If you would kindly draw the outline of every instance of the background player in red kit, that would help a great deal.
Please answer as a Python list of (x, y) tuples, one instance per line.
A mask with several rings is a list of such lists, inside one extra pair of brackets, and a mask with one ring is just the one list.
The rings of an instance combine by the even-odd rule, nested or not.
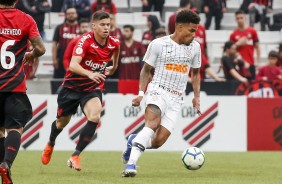
[[(0, 66), (0, 163), (0, 172), (2, 179), (2, 184), (9, 184), (13, 183), (11, 178), (10, 169), (17, 155), (21, 142), (21, 135), (26, 124), (32, 117), (32, 108), (26, 93), (26, 82), (24, 70), (23, 71), (24, 62), (33, 62), (35, 58), (45, 54), (45, 48), (37, 28), (34, 20), (28, 15), (14, 8), (16, 0), (0, 0), (0, 47), (1, 51)], [(30, 52), (26, 52), (29, 39), (34, 49)], [(7, 133), (7, 137), (5, 139), (5, 129)]]
[[(256, 70), (255, 65), (259, 65), (260, 63), (260, 53), (259, 40), (257, 32), (254, 28), (251, 27), (246, 25), (246, 17), (243, 11), (242, 10), (238, 10), (235, 14), (236, 19), (238, 27), (238, 28), (234, 30), (232, 34), (230, 36), (230, 41), (232, 41), (236, 43), (237, 50), (244, 60), (250, 64), (250, 68), (249, 69), (251, 74), (251, 78), (249, 79), (255, 79), (256, 75)], [(255, 49), (256, 51), (256, 57), (257, 63), (255, 63), (254, 54)]]
[[(76, 45), (76, 44), (80, 38), (81, 37), (77, 37), (77, 38), (72, 39), (67, 46), (67, 47), (64, 54), (64, 62), (63, 62), (65, 70), (67, 71), (69, 69), (69, 65), (72, 57), (72, 52), (74, 48)], [(89, 20), (87, 19), (80, 19), (79, 22), (80, 34), (84, 34), (90, 31), (89, 22)]]
[(134, 40), (133, 37), (134, 31), (134, 27), (131, 25), (124, 25), (123, 28), (123, 42), (121, 42), (121, 50), (119, 62), (120, 61), (118, 72), (119, 70), (119, 79), (128, 80), (139, 80), (140, 74), (139, 76), (142, 66), (141, 62), (145, 53), (145, 49), (142, 44), (143, 43)]
[[(224, 82), (225, 80), (225, 79), (218, 77), (211, 67), (208, 60), (207, 49), (206, 34), (206, 30), (204, 26), (200, 24), (198, 24), (198, 28), (195, 33), (195, 37), (194, 39), (200, 44), (201, 50), (201, 56), (202, 62), (201, 66), (200, 71), (201, 80), (204, 80), (206, 78), (206, 74), (216, 81), (220, 82)], [(191, 10), (199, 15), (198, 9), (194, 8)]]
[[(77, 43), (73, 51), (73, 57), (72, 57), (69, 69), (64, 79), (63, 88), (58, 95), (58, 104), (57, 119), (52, 123), (50, 137), (49, 141), (44, 150), (41, 159), (42, 163), (46, 165), (50, 161), (55, 143), (55, 139), (69, 122), (73, 113), (74, 115), (78, 106), (80, 106), (88, 120), (84, 128), (82, 129), (76, 149), (67, 163), (69, 167), (73, 168), (80, 172), (81, 169), (79, 159), (79, 155), (90, 142), (94, 134), (100, 118), (100, 114), (102, 110), (102, 94), (101, 90), (103, 88), (106, 75), (112, 75), (117, 68), (120, 46), (118, 39), (109, 35), (110, 27), (110, 16), (107, 12), (98, 11), (92, 15), (92, 26), (93, 32), (85, 33)], [(107, 63), (113, 58), (113, 66), (106, 67)]]

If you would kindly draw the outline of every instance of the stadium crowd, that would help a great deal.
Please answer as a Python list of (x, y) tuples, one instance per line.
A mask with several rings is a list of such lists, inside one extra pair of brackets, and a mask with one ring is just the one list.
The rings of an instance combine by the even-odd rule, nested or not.
[[(142, 66), (142, 59), (148, 45), (153, 39), (169, 34), (173, 34), (176, 14), (177, 10), (170, 16), (167, 26), (163, 22), (164, 18), (165, 0), (142, 0), (142, 12), (156, 11), (160, 13), (160, 17), (152, 14), (147, 16), (147, 26), (144, 30), (141, 41), (134, 40), (134, 36), (135, 26), (129, 21), (127, 25), (120, 26), (116, 18), (119, 13), (115, 0), (54, 0), (50, 1), (44, 0), (23, 0), (18, 3), (17, 7), (23, 11), (33, 16), (38, 26), (39, 31), (42, 37), (45, 38), (44, 27), (44, 14), (51, 12), (59, 12), (65, 16), (65, 21), (56, 27), (54, 32), (52, 44), (52, 58), (54, 69), (54, 73), (53, 78), (58, 79), (63, 78), (70, 62), (70, 54), (74, 44), (69, 44), (75, 39), (85, 32), (82, 29), (82, 24), (90, 20), (91, 14), (98, 10), (102, 10), (111, 14), (111, 28), (110, 35), (115, 36), (121, 41), (121, 48), (119, 62), (119, 66), (115, 74), (111, 78), (123, 80), (138, 80), (140, 71)], [(208, 78), (221, 82), (233, 80), (244, 82), (256, 80), (281, 80), (282, 54), (282, 45), (277, 44), (277, 48), (269, 52), (266, 64), (261, 62), (261, 57), (260, 40), (257, 31), (264, 31), (281, 30), (281, 22), (276, 24), (270, 25), (269, 14), (273, 9), (273, 0), (243, 0), (241, 6), (234, 14), (237, 26), (226, 41), (222, 50), (222, 57), (217, 71), (212, 65), (208, 53), (208, 47), (206, 35), (206, 30), (210, 29), (213, 16), (215, 20), (215, 30), (222, 30), (221, 22), (226, 12), (228, 12), (228, 0), (180, 0), (178, 10), (186, 9), (190, 9), (198, 13), (205, 13), (205, 23), (199, 26), (194, 39), (200, 43), (202, 51), (202, 58), (201, 79), (204, 80)], [(253, 27), (258, 21), (260, 24), (260, 29)], [(128, 1), (128, 10), (131, 11), (130, 1)], [(281, 12), (276, 18), (281, 20)], [(224, 75), (220, 75), (221, 69)], [(34, 72), (34, 69), (28, 69)]]

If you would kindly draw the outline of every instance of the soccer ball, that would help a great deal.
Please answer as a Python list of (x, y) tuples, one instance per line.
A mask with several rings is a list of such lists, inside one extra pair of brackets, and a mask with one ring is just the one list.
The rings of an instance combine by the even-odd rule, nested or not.
[(182, 155), (182, 161), (185, 167), (189, 170), (196, 170), (200, 169), (203, 165), (205, 160), (205, 156), (202, 150), (196, 147), (190, 147), (185, 150)]

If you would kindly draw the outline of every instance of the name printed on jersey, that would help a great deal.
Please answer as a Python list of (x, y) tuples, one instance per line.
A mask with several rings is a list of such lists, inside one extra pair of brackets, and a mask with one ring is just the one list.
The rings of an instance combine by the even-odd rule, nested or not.
[(16, 29), (4, 28), (0, 28), (0, 34), (5, 35), (17, 35), (15, 36), (20, 35), (22, 34), (22, 33), (21, 29)]

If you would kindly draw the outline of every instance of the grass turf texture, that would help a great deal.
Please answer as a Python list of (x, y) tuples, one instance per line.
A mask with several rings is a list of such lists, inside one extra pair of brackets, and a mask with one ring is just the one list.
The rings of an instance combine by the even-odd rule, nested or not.
[(82, 152), (82, 171), (78, 172), (66, 166), (66, 162), (72, 152), (66, 152), (54, 151), (52, 161), (46, 166), (42, 165), (40, 160), (41, 152), (35, 151), (20, 151), (12, 169), (12, 176), (15, 184), (73, 184), (77, 183), (88, 184), (163, 184), (180, 184), (185, 183), (208, 184), (282, 184), (282, 152), (259, 152), (237, 153), (205, 153), (206, 159), (204, 166), (200, 170), (194, 171), (186, 170), (182, 164), (180, 152), (146, 152), (139, 161), (138, 168), (138, 172), (136, 178), (122, 178), (121, 173), (124, 166), (121, 161), (121, 152)]

